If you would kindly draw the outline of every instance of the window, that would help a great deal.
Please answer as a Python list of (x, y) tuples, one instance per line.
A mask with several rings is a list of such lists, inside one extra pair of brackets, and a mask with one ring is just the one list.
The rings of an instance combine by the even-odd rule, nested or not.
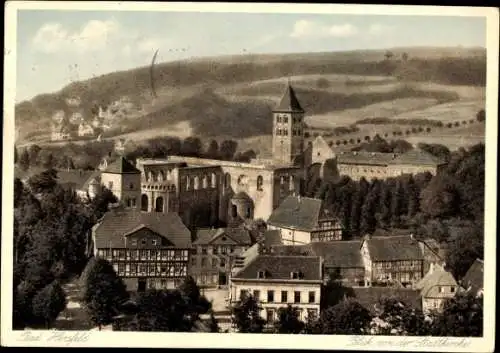
[(275, 310), (273, 309), (266, 309), (266, 313), (267, 321), (270, 325), (271, 324), (274, 322), (275, 313)]
[(271, 303), (274, 302), (274, 291), (272, 290), (268, 290), (267, 293), (267, 302)]
[(205, 255), (207, 254), (207, 249), (208, 248), (204, 247), (202, 249), (202, 254)]
[(283, 117), (284, 121), (283, 119), (284, 123), (288, 123), (288, 117), (286, 116)]
[(315, 292), (313, 291), (309, 291), (308, 297), (309, 303), (314, 303), (315, 301)]
[(257, 178), (257, 189), (258, 191), (262, 191), (263, 189), (263, 178), (260, 174)]
[(455, 287), (450, 287), (450, 290), (452, 293), (455, 292)]
[(207, 265), (207, 260), (206, 258), (202, 258), (201, 261), (201, 265), (202, 267), (206, 267)]
[(132, 191), (134, 188), (134, 184), (132, 183), (131, 184), (130, 182), (129, 187)]
[(220, 262), (220, 267), (225, 268), (226, 264), (226, 263), (224, 259), (221, 259)]
[(237, 217), (237, 209), (236, 205), (231, 205), (231, 213), (233, 218)]
[(155, 210), (157, 212), (163, 212), (163, 206), (164, 202), (163, 197), (159, 197), (156, 199)]
[(291, 274), (291, 278), (294, 279), (298, 279), (299, 277), (299, 273), (297, 272), (292, 272)]
[(191, 260), (191, 264), (192, 266), (196, 266), (197, 260), (196, 262), (197, 258), (196, 257), (192, 257)]
[(277, 115), (277, 122), (281, 122), (281, 116), (279, 115)]
[(194, 188), (195, 190), (199, 189), (199, 178), (200, 177), (196, 176), (194, 178)]
[(300, 303), (300, 291), (294, 291), (294, 303)]
[(444, 292), (444, 288), (440, 286), (438, 287), (439, 293), (443, 293)]
[(217, 246), (213, 246), (212, 253), (214, 254), (218, 254), (218, 247)]
[(143, 194), (141, 197), (141, 210), (144, 211), (148, 211), (148, 199), (147, 195)]
[(153, 239), (152, 241), (152, 245), (154, 246), (158, 245), (158, 243), (157, 239)]
[(133, 198), (131, 200), (131, 205), (132, 207), (136, 207), (136, 200), (137, 199)]
[(146, 239), (142, 239), (141, 241), (141, 245), (146, 245)]
[(213, 172), (211, 175), (211, 187), (214, 188), (216, 187), (216, 176)]
[(286, 291), (282, 291), (281, 294), (281, 302), (283, 303), (287, 303), (288, 299), (287, 296), (288, 292)]
[(240, 290), (240, 299), (242, 299), (246, 297), (247, 295), (247, 291), (245, 290)]
[(258, 271), (258, 278), (261, 279), (265, 278), (265, 271)]
[(260, 298), (260, 290), (254, 290), (253, 293), (253, 297), (257, 300), (261, 299)]
[(137, 240), (136, 239), (132, 239), (131, 241), (131, 245), (133, 246), (137, 246)]
[(212, 268), (215, 269), (217, 268), (218, 264), (218, 262), (216, 258), (212, 258)]
[(288, 136), (288, 131), (286, 128), (284, 131), (284, 135), (287, 136)]
[(250, 218), (251, 216), (251, 208), (249, 207), (247, 207), (246, 212), (246, 218)]

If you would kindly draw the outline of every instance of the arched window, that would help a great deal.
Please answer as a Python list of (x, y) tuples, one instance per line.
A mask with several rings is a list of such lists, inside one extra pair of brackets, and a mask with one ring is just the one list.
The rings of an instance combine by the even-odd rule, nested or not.
[(280, 184), (284, 184), (285, 179), (284, 176), (281, 176), (280, 179)]
[(231, 205), (231, 216), (234, 218), (238, 217), (237, 216), (237, 206), (235, 205)]
[(151, 175), (151, 181), (157, 181), (157, 176), (156, 172), (152, 171), (150, 175)]
[(211, 176), (211, 187), (214, 188), (216, 187), (216, 177), (215, 173), (212, 173)]
[(148, 211), (148, 196), (145, 194), (144, 193), (141, 197), (141, 210), (144, 211)]
[(247, 183), (248, 179), (246, 175), (240, 175), (238, 178), (237, 182), (239, 186), (247, 185)]
[(291, 190), (291, 191), (295, 189), (294, 178), (293, 176), (290, 176), (289, 183), (289, 190)]
[(208, 188), (208, 176), (203, 176), (202, 183), (202, 188), (204, 189)]
[(190, 188), (190, 178), (188, 177), (185, 178), (186, 186), (186, 190), (189, 190)]
[(164, 172), (162, 171), (160, 171), (158, 175), (158, 179), (161, 183), (165, 178), (164, 177)]
[(263, 178), (260, 174), (257, 178), (257, 189), (258, 191), (262, 191), (263, 189)]
[(195, 190), (199, 189), (200, 185), (199, 178), (200, 177), (196, 176), (194, 178), (194, 188)]
[(231, 186), (231, 177), (229, 173), (227, 173), (225, 174), (224, 187), (226, 188), (230, 188)]
[(163, 197), (159, 197), (156, 199), (155, 206), (155, 211), (158, 212), (163, 212), (164, 206), (164, 202)]

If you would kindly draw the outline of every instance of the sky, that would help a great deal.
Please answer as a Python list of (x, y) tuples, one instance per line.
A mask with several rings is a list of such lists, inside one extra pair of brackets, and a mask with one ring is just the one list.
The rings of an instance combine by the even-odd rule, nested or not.
[(156, 62), (170, 61), (184, 58), (252, 53), (284, 53), (338, 51), (362, 49), (379, 49), (415, 46), (443, 46), (486, 47), (486, 21), (484, 17), (465, 17), (339, 14), (215, 13), (189, 12), (100, 11), (37, 10), (19, 10), (17, 20), (16, 102), (29, 99), (38, 94), (56, 91), (73, 81), (85, 79), (111, 72), (149, 65), (155, 50), (159, 50)]

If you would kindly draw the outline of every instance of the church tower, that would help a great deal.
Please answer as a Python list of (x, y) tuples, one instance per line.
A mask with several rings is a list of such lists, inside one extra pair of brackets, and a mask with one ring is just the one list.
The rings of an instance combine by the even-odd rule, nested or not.
[(273, 160), (280, 163), (291, 164), (297, 164), (297, 160), (302, 158), (304, 150), (304, 112), (289, 81), (287, 87), (281, 100), (277, 107), (273, 111), (273, 139), (272, 146)]

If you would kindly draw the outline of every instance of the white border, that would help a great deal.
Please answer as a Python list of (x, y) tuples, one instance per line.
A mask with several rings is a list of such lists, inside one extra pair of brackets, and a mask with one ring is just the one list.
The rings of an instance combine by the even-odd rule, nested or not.
[[(468, 352), (492, 352), (494, 348), (495, 330), (496, 208), (496, 171), (498, 107), (498, 61), (499, 43), (498, 10), (494, 8), (376, 5), (265, 4), (207, 3), (160, 3), (76, 2), (10, 1), (5, 4), (4, 93), (4, 108), (2, 214), (2, 248), (1, 345), (5, 346), (140, 347), (195, 348), (233, 348), (316, 349), (320, 350), (340, 348), (351, 350), (402, 350), (406, 351), (417, 350)], [(485, 259), (484, 322), (484, 337), (463, 339), (453, 338), (429, 338), (372, 336), (358, 337), (362, 342), (351, 336), (340, 336), (249, 334), (236, 334), (180, 333), (96, 332), (36, 331), (32, 336), (39, 335), (38, 339), (27, 341), (22, 339), (23, 331), (12, 331), (11, 323), (12, 305), (12, 259), (13, 191), (13, 181), (14, 107), (16, 87), (16, 41), (17, 11), (29, 9), (81, 10), (154, 11), (283, 13), (328, 13), (359, 14), (485, 17), (487, 21), (486, 171), (485, 186)]]

